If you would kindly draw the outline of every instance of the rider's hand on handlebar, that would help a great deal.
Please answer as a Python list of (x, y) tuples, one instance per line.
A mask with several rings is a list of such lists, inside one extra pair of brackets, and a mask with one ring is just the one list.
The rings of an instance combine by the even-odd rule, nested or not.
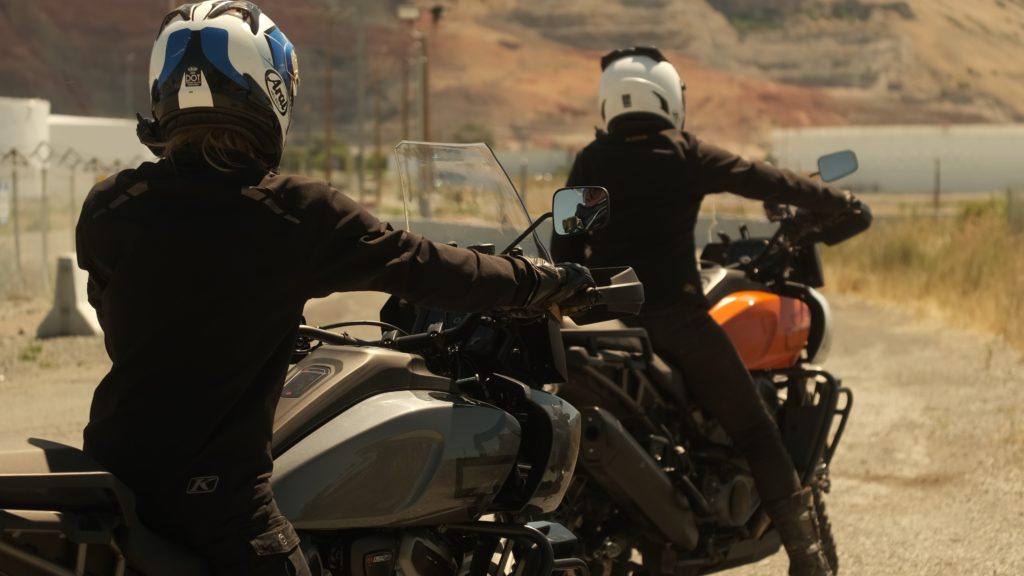
[(779, 222), (784, 220), (791, 215), (791, 211), (787, 205), (771, 202), (764, 202), (763, 205), (766, 217), (770, 222)]
[(849, 212), (858, 215), (866, 215), (869, 221), (871, 218), (871, 211), (868, 205), (858, 198), (850, 194)]
[(541, 312), (595, 286), (594, 280), (586, 267), (573, 263), (563, 263), (553, 266), (547, 263), (534, 264), (533, 270), (536, 278), (536, 282), (533, 292), (523, 307), (528, 310), (536, 312)]

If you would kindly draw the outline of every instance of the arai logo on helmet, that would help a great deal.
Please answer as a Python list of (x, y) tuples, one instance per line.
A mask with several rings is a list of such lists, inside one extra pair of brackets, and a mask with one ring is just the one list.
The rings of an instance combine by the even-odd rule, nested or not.
[(284, 82), (281, 76), (274, 70), (267, 70), (265, 77), (266, 86), (272, 100), (277, 110), (281, 115), (285, 115), (288, 110), (288, 99), (284, 87)]

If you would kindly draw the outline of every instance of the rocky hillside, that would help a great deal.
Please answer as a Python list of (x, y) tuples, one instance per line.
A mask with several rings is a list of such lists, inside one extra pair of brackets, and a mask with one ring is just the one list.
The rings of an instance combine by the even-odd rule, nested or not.
[[(434, 139), (448, 138), (467, 123), (482, 125), (506, 143), (521, 137), (540, 143), (573, 145), (587, 138), (596, 122), (597, 58), (610, 47), (653, 43), (665, 49), (687, 79), (690, 110), (689, 126), (735, 146), (758, 150), (770, 127), (850, 123), (1024, 121), (1024, 0), (542, 0), (437, 0), (448, 9), (435, 27), (426, 16), (418, 25), (430, 38)], [(7, 39), (8, 53), (0, 62), (0, 95), (50, 98), (56, 112), (124, 116), (146, 107), (146, 68), (156, 23), (167, 8), (167, 0), (105, 0), (103, 11), (91, 4), (58, 0), (0, 0), (0, 33)], [(302, 84), (295, 138), (308, 140), (323, 132), (328, 66), (333, 72), (333, 120), (338, 131), (351, 137), (355, 105), (356, 12), (353, 0), (261, 0), (260, 4), (297, 44), (301, 61)], [(409, 29), (393, 17), (398, 0), (363, 1), (368, 61), (368, 131), (377, 99), (386, 143), (399, 137), (401, 59), (410, 45)]]

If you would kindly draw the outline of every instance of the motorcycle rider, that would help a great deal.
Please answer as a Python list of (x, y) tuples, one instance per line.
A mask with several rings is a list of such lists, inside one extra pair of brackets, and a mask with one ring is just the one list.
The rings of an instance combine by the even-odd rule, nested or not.
[(719, 420), (748, 461), (767, 512), (779, 532), (790, 559), (790, 574), (804, 576), (832, 574), (821, 549), (810, 503), (810, 491), (802, 488), (777, 428), (758, 397), (752, 379), (724, 331), (710, 316), (696, 261), (694, 231), (701, 202), (706, 194), (728, 191), (750, 198), (831, 213), (860, 209), (860, 203), (849, 194), (763, 163), (750, 161), (702, 141), (683, 129), (685, 114), (685, 88), (676, 70), (656, 48), (636, 48), (614, 51), (603, 57), (599, 104), (605, 128), (577, 155), (566, 186), (594, 185), (607, 188), (617, 216), (606, 228), (575, 237), (552, 236), (552, 253), (556, 261), (581, 262), (591, 267), (632, 265), (645, 288), (646, 302), (637, 322), (648, 330), (656, 351), (683, 372), (690, 394)]
[(608, 211), (605, 192), (599, 189), (586, 189), (583, 195), (583, 202), (577, 205), (574, 215), (562, 220), (562, 234), (576, 234), (584, 231), (589, 227), (595, 227), (596, 222), (608, 222)]
[(441, 244), (388, 226), (324, 182), (275, 173), (283, 152), (299, 82), (297, 54), (285, 35), (254, 3), (234, 0), (210, 0), (181, 6), (164, 17), (152, 51), (150, 73), (153, 121), (140, 119), (139, 135), (161, 159), (120, 173), (97, 185), (86, 200), (77, 228), (79, 265), (89, 273), (88, 298), (98, 313), (112, 367), (95, 390), (83, 449), (127, 484), (136, 494), (138, 515), (148, 527), (205, 558), (218, 574), (275, 575), (310, 574), (295, 531), (278, 509), (270, 487), (272, 422), (306, 300), (341, 291), (379, 289), (420, 305), (454, 311), (478, 311), (503, 307), (541, 310), (591, 284), (588, 271), (574, 265), (543, 267), (516, 257), (490, 256)]

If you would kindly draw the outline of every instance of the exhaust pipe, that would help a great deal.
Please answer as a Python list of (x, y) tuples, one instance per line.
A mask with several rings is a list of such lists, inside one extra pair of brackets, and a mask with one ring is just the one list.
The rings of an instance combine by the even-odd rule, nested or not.
[(583, 430), (580, 461), (589, 474), (626, 512), (639, 521), (653, 526), (674, 544), (689, 550), (697, 546), (699, 535), (695, 516), (688, 503), (677, 491), (669, 478), (647, 451), (624, 429), (620, 421), (608, 412), (597, 407), (588, 407), (580, 410), (583, 420)]

